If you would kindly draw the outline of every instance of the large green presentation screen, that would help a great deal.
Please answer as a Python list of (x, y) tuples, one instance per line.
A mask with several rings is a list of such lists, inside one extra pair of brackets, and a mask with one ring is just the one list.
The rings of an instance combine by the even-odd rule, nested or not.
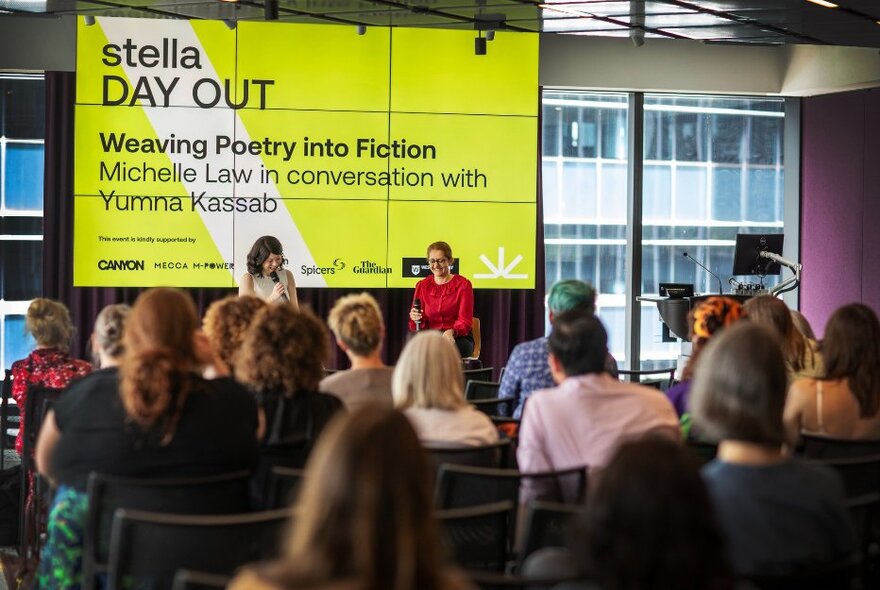
[(278, 236), (299, 287), (410, 287), (424, 271), (425, 246), (442, 239), (453, 245), (457, 269), (479, 288), (534, 288), (538, 139), (538, 37), (532, 34), (498, 33), (485, 55), (474, 55), (474, 31), (371, 27), (361, 36), (353, 26), (242, 22), (232, 31), (223, 22), (98, 18), (95, 25), (78, 24), (75, 130), (75, 180), (74, 285), (79, 286), (146, 286), (233, 287), (246, 269), (245, 256), (257, 236)]

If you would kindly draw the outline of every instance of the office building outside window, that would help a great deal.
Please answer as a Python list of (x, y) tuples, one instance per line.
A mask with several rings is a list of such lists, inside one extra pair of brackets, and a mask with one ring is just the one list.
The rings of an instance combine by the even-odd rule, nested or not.
[[(781, 99), (646, 94), (643, 114), (629, 113), (625, 94), (585, 93), (545, 91), (543, 98), (543, 182), (547, 289), (558, 279), (578, 278), (590, 281), (599, 289), (598, 312), (609, 330), (609, 348), (619, 361), (625, 360), (625, 271), (627, 210), (627, 117), (644, 116), (642, 259), (641, 294), (657, 293), (659, 282), (694, 283), (696, 292), (717, 293), (718, 281), (683, 257), (685, 251), (721, 277), (724, 292), (729, 292), (736, 233), (783, 233), (783, 149), (784, 103)], [(679, 343), (664, 343), (656, 305), (641, 303), (641, 367), (669, 364), (682, 351)], [(777, 277), (767, 277), (763, 282), (768, 288), (779, 282)], [(759, 277), (735, 277), (740, 280), (757, 282)], [(595, 149), (579, 148), (584, 141)]]
[(44, 158), (44, 80), (42, 75), (8, 74), (0, 73), (0, 361), (7, 370), (14, 361), (27, 355), (35, 344), (25, 330), (24, 315), (31, 299), (41, 295), (42, 234)]

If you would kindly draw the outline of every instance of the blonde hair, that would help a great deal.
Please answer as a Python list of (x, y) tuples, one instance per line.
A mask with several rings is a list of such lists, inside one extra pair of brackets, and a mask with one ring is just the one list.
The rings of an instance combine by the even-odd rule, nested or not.
[(392, 392), (395, 405), (399, 410), (411, 407), (423, 408), (454, 409), (465, 405), (463, 390), (463, 376), (460, 357), (454, 345), (437, 331), (430, 331), (417, 334), (405, 347), (395, 368), (392, 379)]
[(328, 317), (328, 323), (335, 336), (339, 340), (354, 354), (360, 356), (365, 356), (373, 352), (380, 346), (384, 327), (384, 323), (380, 309), (375, 299), (367, 293), (344, 296), (337, 300)]
[(38, 345), (44, 347), (58, 348), (65, 351), (69, 349), (74, 330), (68, 308), (60, 302), (44, 298), (37, 298), (32, 301), (28, 308), (26, 315), (26, 327), (29, 333), (32, 334)]

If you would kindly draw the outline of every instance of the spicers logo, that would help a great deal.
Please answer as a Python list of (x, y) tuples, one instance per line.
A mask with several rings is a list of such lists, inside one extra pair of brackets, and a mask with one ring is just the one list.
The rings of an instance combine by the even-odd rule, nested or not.
[(129, 271), (144, 270), (145, 268), (144, 260), (125, 260), (121, 259), (117, 260), (110, 260), (100, 259), (97, 264), (98, 269), (104, 271), (118, 271), (116, 270)]

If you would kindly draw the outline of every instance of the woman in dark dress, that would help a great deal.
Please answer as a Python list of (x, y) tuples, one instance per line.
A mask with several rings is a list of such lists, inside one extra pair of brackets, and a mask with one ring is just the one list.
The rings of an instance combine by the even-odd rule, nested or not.
[(257, 486), (264, 490), (272, 464), (302, 468), (319, 435), (332, 416), (343, 408), (342, 402), (335, 396), (318, 392), (319, 384), (324, 375), (323, 362), (329, 348), (329, 340), (324, 326), (310, 310), (298, 311), (291, 306), (270, 306), (258, 312), (245, 335), (241, 350), (236, 358), (236, 378), (253, 391), (265, 416), (265, 434), (261, 443), (261, 463), (257, 478)]
[(49, 517), (48, 538), (42, 554), (39, 574), (40, 588), (74, 589), (81, 586), (81, 559), (84, 527), (87, 510), (86, 482), (90, 472), (130, 477), (196, 477), (254, 468), (257, 457), (257, 406), (251, 395), (231, 378), (204, 380), (199, 373), (216, 357), (199, 328), (199, 320), (191, 296), (177, 289), (159, 288), (140, 294), (126, 321), (119, 367), (107, 367), (71, 385), (47, 417), (37, 445), (38, 468), (58, 486)]

